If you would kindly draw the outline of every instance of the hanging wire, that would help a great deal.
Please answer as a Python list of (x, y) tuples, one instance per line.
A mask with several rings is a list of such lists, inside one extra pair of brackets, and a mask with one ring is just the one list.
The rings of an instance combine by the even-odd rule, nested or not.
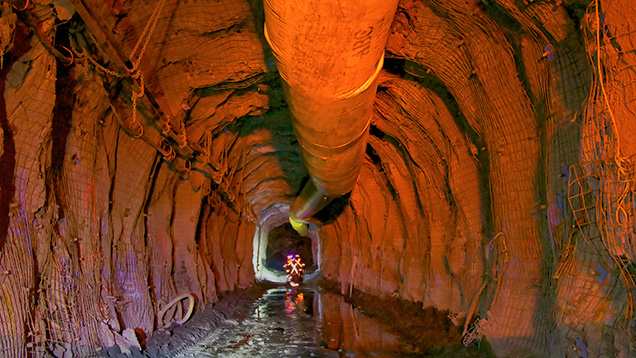
[(182, 142), (179, 146), (180, 150), (181, 149), (187, 146), (188, 144), (186, 129), (185, 122), (185, 118), (184, 118), (180, 120), (180, 127), (181, 133), (180, 135)]
[[(78, 58), (82, 58), (86, 59), (95, 67), (101, 71), (112, 76), (120, 78), (121, 76), (120, 74), (102, 65), (96, 60), (86, 51), (84, 49), (80, 49), (80, 51), (75, 50), (75, 48), (73, 48), (74, 55)], [(93, 41), (96, 42), (96, 40)]]
[[(148, 46), (149, 41), (153, 34), (161, 12), (165, 4), (165, 0), (161, 0), (154, 10), (141, 35), (134, 46), (129, 58), (132, 64), (132, 68), (129, 69), (132, 78), (139, 80), (139, 84), (140, 88), (139, 92), (132, 90), (131, 98), (132, 104), (132, 119), (133, 125), (137, 124), (141, 126), (137, 120), (137, 100), (145, 95), (145, 85), (143, 77), (139, 70), (139, 66)], [(143, 44), (137, 57), (135, 60), (135, 55), (143, 41)], [(143, 127), (139, 134), (134, 137), (138, 138), (143, 135)]]
[(26, 10), (29, 6), (30, 4), (30, 0), (26, 0), (26, 2), (23, 8), (19, 9), (19, 8), (14, 5), (16, 4), (12, 4), (13, 8), (17, 10), (18, 11), (22, 11)]
[(132, 90), (132, 109), (133, 107), (132, 116), (132, 122), (131, 127), (137, 125), (142, 129), (138, 135), (135, 135), (135, 138), (140, 138), (143, 134), (143, 127), (137, 119), (137, 100), (144, 96), (145, 88), (143, 77), (139, 76), (140, 90), (139, 92)]
[(168, 135), (171, 129), (170, 121), (170, 117), (166, 117), (166, 120), (164, 121), (163, 122), (165, 126), (165, 127), (162, 131), (163, 136), (164, 135)]
[(176, 154), (174, 150), (167, 139), (163, 137), (161, 137), (159, 144), (160, 151), (166, 161), (172, 161), (176, 156)]
[(620, 150), (620, 137), (617, 128), (615, 119), (612, 108), (609, 102), (608, 96), (604, 84), (603, 71), (601, 65), (601, 49), (600, 45), (601, 31), (601, 25), (599, 11), (599, 0), (596, 0), (595, 3), (596, 27), (597, 34), (596, 34), (597, 64), (597, 68), (599, 79), (599, 83), (601, 90), (607, 109), (609, 113), (612, 125), (611, 127), (612, 133), (614, 136), (618, 150)]
[[(155, 8), (141, 35), (130, 53), (129, 58), (132, 64), (132, 68), (128, 70), (133, 74), (137, 73), (139, 69), (139, 65), (144, 55), (148, 45), (156, 26), (160, 14), (165, 4), (165, 0), (160, 0), (160, 1)], [(136, 53), (142, 41), (143, 41), (143, 45), (139, 54), (136, 60), (133, 60)], [(134, 75), (133, 78), (137, 78)]]
[(67, 51), (70, 55), (71, 56), (69, 62), (63, 65), (67, 67), (72, 65), (73, 64), (75, 60), (75, 56), (73, 52), (68, 48), (66, 46), (62, 46), (61, 44), (61, 47)]

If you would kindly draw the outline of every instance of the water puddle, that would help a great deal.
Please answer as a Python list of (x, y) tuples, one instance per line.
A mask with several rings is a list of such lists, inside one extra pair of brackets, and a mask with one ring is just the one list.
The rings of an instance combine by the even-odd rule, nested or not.
[(375, 320), (366, 316), (346, 302), (339, 295), (323, 292), (318, 289), (302, 289), (292, 293), (284, 287), (276, 287), (269, 290), (254, 302), (252, 313), (240, 321), (226, 321), (194, 347), (177, 357), (357, 357), (398, 357), (403, 356), (398, 353), (400, 344), (398, 337), (391, 333), (381, 324)]

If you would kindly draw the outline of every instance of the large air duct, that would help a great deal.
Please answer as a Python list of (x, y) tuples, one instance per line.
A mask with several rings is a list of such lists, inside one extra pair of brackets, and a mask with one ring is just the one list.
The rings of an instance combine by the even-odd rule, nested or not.
[(265, 35), (274, 53), (283, 83), (286, 99), (292, 115), (293, 125), (311, 179), (294, 202), (289, 218), (297, 229), (300, 221), (306, 221), (332, 199), (343, 195), (352, 190), (357, 180), (365, 151), (367, 137), (377, 86), (377, 78), (383, 64), (384, 50), (392, 20), (397, 7), (397, 0), (264, 0), (265, 10)]

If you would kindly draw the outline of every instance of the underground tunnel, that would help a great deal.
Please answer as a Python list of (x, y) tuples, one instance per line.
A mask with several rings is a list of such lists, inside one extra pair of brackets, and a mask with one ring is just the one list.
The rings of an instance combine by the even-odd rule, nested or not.
[[(105, 0), (7, 0), (0, 3), (0, 357), (369, 357), (635, 357), (636, 217), (634, 155), (636, 151), (636, 6), (630, 0), (367, 0)], [(286, 256), (299, 254), (306, 266), (301, 285), (290, 289), (284, 266)]]

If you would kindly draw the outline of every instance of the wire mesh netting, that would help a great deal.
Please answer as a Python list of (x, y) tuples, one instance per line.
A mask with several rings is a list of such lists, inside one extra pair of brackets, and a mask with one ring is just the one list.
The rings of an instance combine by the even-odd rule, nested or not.
[[(141, 87), (146, 85), (156, 93), (171, 92), (175, 101), (171, 104), (175, 114), (156, 125), (145, 117), (149, 112), (143, 88), (128, 89), (127, 73), (117, 66), (113, 53), (96, 48), (100, 34), (81, 33), (83, 25), (71, 35), (72, 48), (79, 61), (61, 75), (75, 82), (63, 92), (56, 92), (56, 79), (61, 85), (66, 79), (56, 77), (56, 63), (34, 36), (30, 41), (31, 51), (11, 65), (5, 80), (5, 98), (15, 146), (15, 191), (7, 239), (0, 256), (0, 355), (4, 357), (43, 356), (97, 356), (102, 347), (131, 347), (155, 329), (155, 312), (175, 293), (174, 288), (159, 290), (152, 300), (147, 293), (151, 269), (158, 287), (168, 287), (172, 278), (154, 274), (164, 267), (148, 267), (147, 243), (159, 243), (147, 237), (145, 230), (150, 216), (144, 213), (146, 201), (152, 188), (158, 144), (153, 142), (152, 130), (164, 131), (165, 141), (176, 152), (165, 164), (186, 173), (193, 164), (176, 157), (189, 147), (205, 152), (196, 145), (206, 128), (188, 131), (181, 101), (186, 100), (194, 89), (226, 82), (229, 89), (243, 89), (254, 85), (256, 76), (265, 71), (262, 49), (248, 3), (216, 2), (213, 8), (200, 4), (203, 11), (192, 12), (175, 1), (164, 1), (159, 8), (152, 3), (135, 2), (134, 8), (102, 7), (105, 3), (95, 4), (91, 9), (106, 26), (115, 26), (118, 11), (130, 11), (132, 21), (121, 24), (128, 32), (139, 27), (139, 33), (124, 39), (133, 41), (126, 50), (131, 51), (137, 39), (140, 51), (133, 59), (142, 69)], [(42, 20), (44, 31), (52, 31), (50, 26), (78, 26), (75, 19), (59, 15), (72, 10), (48, 1), (37, 1), (27, 7), (33, 21)], [(244, 188), (237, 185), (247, 173), (236, 173), (238, 161), (246, 160), (239, 147), (224, 165), (228, 167), (216, 184), (222, 184), (232, 201), (237, 201)], [(112, 98), (112, 86), (119, 83), (124, 93), (138, 93), (138, 109), (133, 111), (129, 101), (124, 112)], [(186, 279), (200, 277), (207, 282), (204, 303), (216, 297), (212, 272), (198, 269), (186, 273)], [(235, 115), (240, 117), (267, 105), (260, 96)], [(196, 237), (196, 223), (187, 220), (177, 230)], [(157, 66), (157, 73), (149, 73), (143, 58), (154, 63), (167, 58), (168, 66)], [(193, 173), (190, 177), (198, 180), (197, 190), (210, 182)], [(233, 27), (231, 36), (209, 35)], [(202, 264), (194, 247), (189, 247), (196, 265)], [(189, 86), (182, 79), (183, 70), (191, 74)], [(250, 279), (246, 270), (240, 279), (242, 287)], [(139, 328), (141, 333), (127, 334), (126, 328)], [(188, 125), (209, 118), (192, 118)], [(163, 225), (160, 232), (171, 231), (170, 225)], [(239, 260), (243, 260), (250, 253), (241, 251)], [(165, 132), (165, 122), (172, 126), (172, 132)], [(220, 164), (209, 159), (206, 164), (215, 167)], [(181, 56), (187, 52), (193, 54), (187, 60)], [(4, 201), (12, 193), (2, 191)], [(209, 31), (201, 28), (200, 24), (208, 24)], [(147, 132), (135, 138), (141, 129)], [(145, 36), (140, 30), (149, 27)], [(4, 140), (0, 156), (5, 153)]]
[[(594, 1), (580, 19), (549, 2), (516, 3), (504, 0), (480, 3), (479, 9), (462, 1), (401, 3), (402, 18), (387, 49), (394, 55), (412, 62), (400, 79), (385, 82), (376, 100), (376, 117), (361, 180), (340, 220), (324, 229), (334, 240), (325, 244), (326, 269), (338, 273), (343, 289), (357, 287), (378, 294), (389, 294), (467, 313), (465, 344), (491, 338), (499, 353), (547, 355), (554, 335), (562, 334), (568, 354), (632, 355), (636, 277), (636, 189), (631, 119), (636, 111), (636, 77), (633, 44), (636, 28), (628, 19), (620, 23), (615, 3)], [(305, 172), (302, 168), (286, 112), (262, 35), (258, 1), (138, 1), (93, 3), (86, 13), (96, 15), (71, 36), (71, 50), (81, 57), (73, 69), (56, 75), (56, 63), (34, 36), (27, 54), (13, 61), (4, 81), (8, 124), (1, 131), (0, 155), (14, 150), (13, 181), (10, 204), (7, 238), (0, 251), (0, 355), (9, 357), (78, 355), (97, 356), (100, 346), (139, 347), (144, 338), (164, 322), (155, 316), (171, 298), (188, 291), (216, 301), (216, 290), (231, 290), (252, 283), (249, 240), (259, 213), (270, 205), (273, 196), (288, 203)], [(30, 14), (40, 19), (50, 33), (66, 25), (59, 2), (37, 1)], [(70, 97), (55, 88), (65, 76), (75, 83)], [(2, 22), (11, 9), (2, 4)], [(2, 36), (2, 52), (10, 50)]]
[[(568, 182), (568, 200), (573, 227), (561, 249), (556, 276), (560, 277), (559, 290), (566, 299), (558, 301), (563, 321), (568, 328), (565, 336), (576, 349), (588, 351), (592, 348), (585, 345), (595, 341), (601, 341), (600, 354), (617, 354), (615, 344), (608, 336), (615, 336), (624, 342), (626, 351), (634, 352), (634, 347), (632, 343), (634, 315), (634, 224), (634, 171), (631, 157), (627, 158), (621, 153), (630, 147), (621, 145), (620, 123), (615, 116), (616, 99), (625, 88), (616, 85), (614, 78), (622, 78), (615, 66), (615, 41), (610, 33), (610, 26), (606, 21), (599, 1), (591, 3), (587, 10), (584, 34), (588, 58), (593, 68), (592, 86), (582, 117), (580, 160), (569, 166), (567, 174)], [(595, 336), (595, 328), (602, 333)], [(593, 317), (587, 321), (581, 317)]]

